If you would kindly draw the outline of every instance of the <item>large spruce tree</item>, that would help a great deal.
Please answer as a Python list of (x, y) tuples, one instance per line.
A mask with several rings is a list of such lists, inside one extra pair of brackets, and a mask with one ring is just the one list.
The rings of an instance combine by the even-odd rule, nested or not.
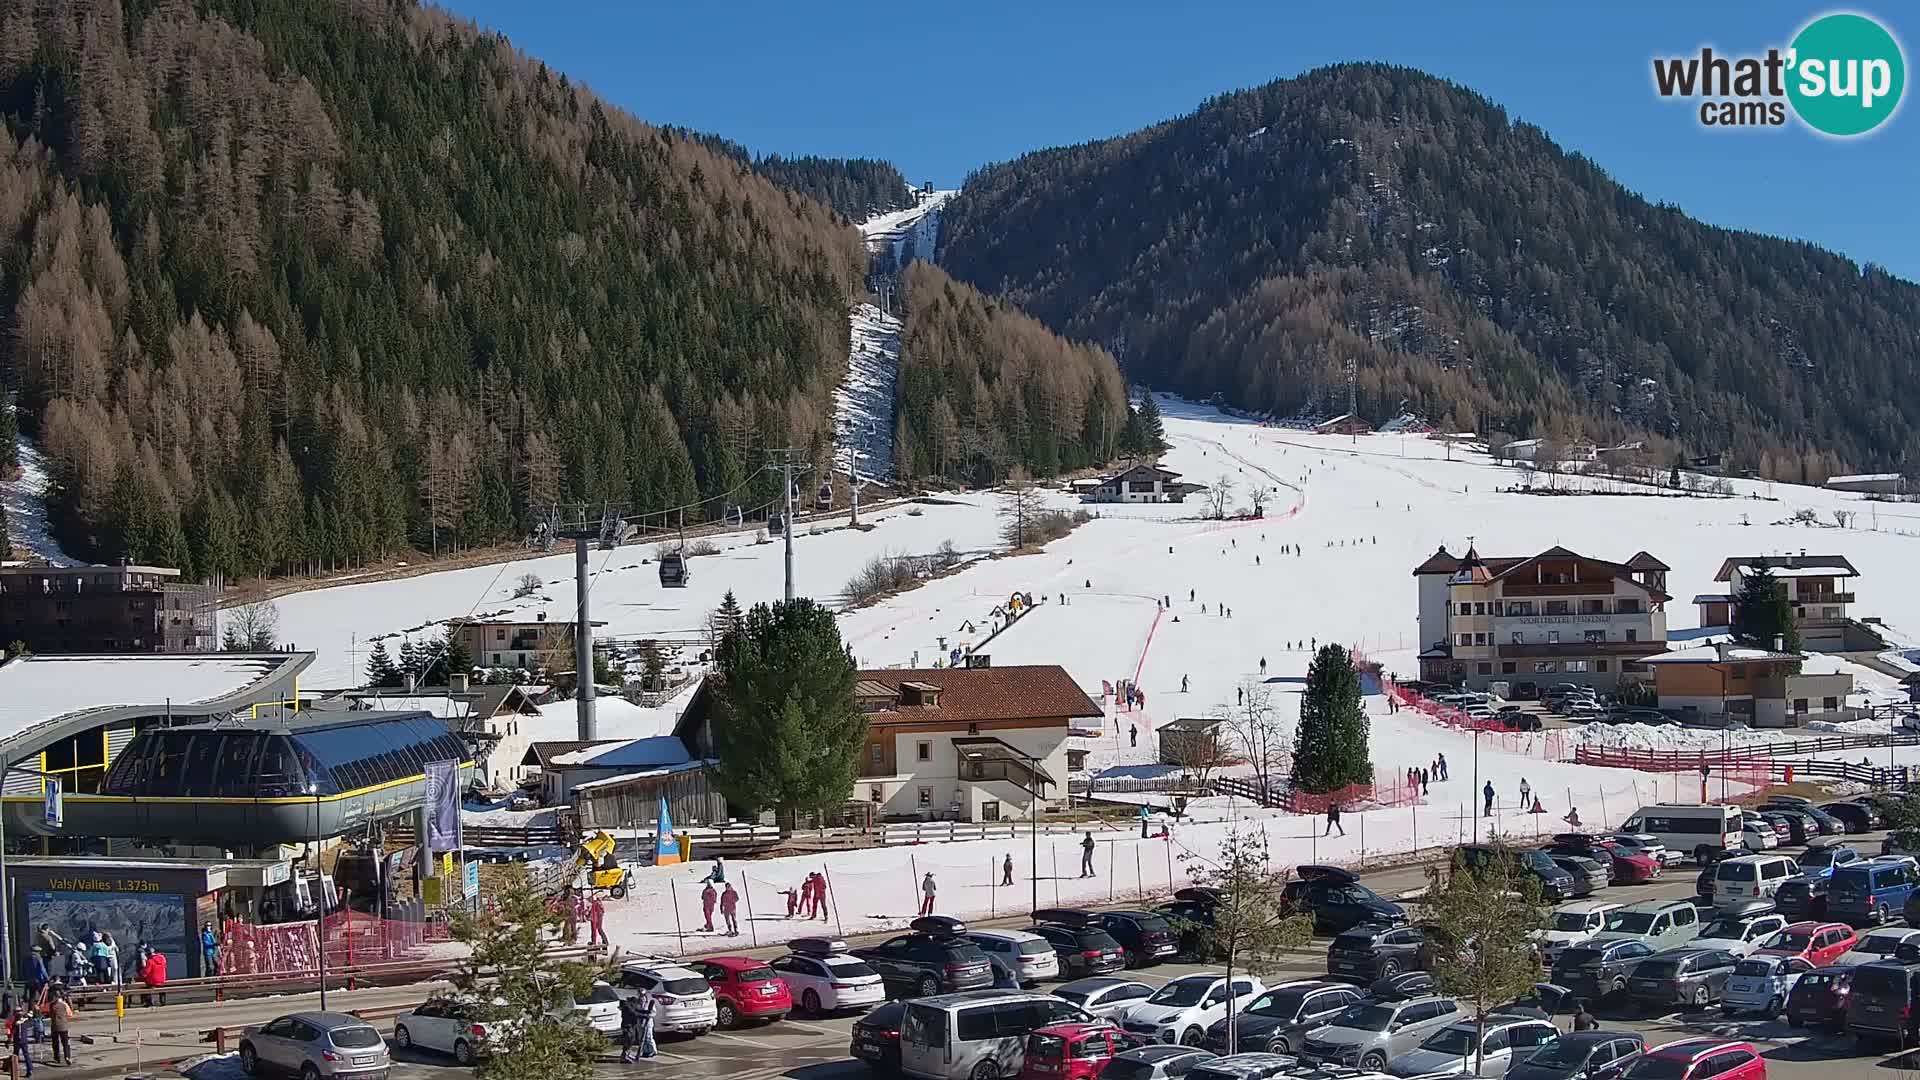
[(1736, 597), (1731, 632), (1736, 640), (1759, 648), (1774, 649), (1778, 638), (1784, 652), (1798, 652), (1802, 646), (1785, 583), (1774, 576), (1768, 568), (1763, 566), (1743, 579), (1741, 590)]
[(1369, 722), (1361, 702), (1359, 674), (1347, 649), (1337, 644), (1322, 645), (1311, 664), (1301, 702), (1293, 765), (1293, 780), (1300, 789), (1318, 794), (1372, 781), (1369, 745)]
[(753, 606), (722, 640), (717, 652), (718, 712), (713, 724), (715, 752), (720, 762), (713, 775), (715, 785), (733, 804), (776, 809), (783, 828), (791, 829), (800, 812), (829, 809), (849, 799), (868, 729), (867, 719), (854, 705), (855, 664), (841, 638), (834, 613), (807, 598)]

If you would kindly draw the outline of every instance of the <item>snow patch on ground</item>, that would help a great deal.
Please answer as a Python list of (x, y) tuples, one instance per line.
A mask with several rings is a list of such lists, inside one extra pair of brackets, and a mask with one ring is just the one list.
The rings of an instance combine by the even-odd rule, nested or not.
[[(16, 449), (20, 473), (12, 479), (0, 481), (0, 501), (4, 502), (10, 538), (16, 554), (21, 557), (38, 557), (58, 566), (85, 565), (67, 556), (52, 535), (47, 519), (44, 495), (49, 475), (47, 461), (37, 445), (23, 434), (18, 437)], [(11, 407), (0, 402), (0, 408)]]

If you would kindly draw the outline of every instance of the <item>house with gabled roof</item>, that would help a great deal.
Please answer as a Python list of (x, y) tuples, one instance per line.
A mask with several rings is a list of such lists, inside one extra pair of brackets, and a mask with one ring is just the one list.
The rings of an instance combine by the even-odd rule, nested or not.
[(1414, 569), (1422, 650), (1419, 655), (1421, 679), (1487, 688), (1493, 683), (1550, 685), (1565, 682), (1615, 689), (1623, 678), (1649, 678), (1641, 659), (1666, 650), (1666, 564), (1644, 550), (1619, 563), (1584, 556), (1559, 545), (1528, 557), (1482, 557), (1471, 544), (1464, 555), (1455, 557), (1443, 546)]
[(1730, 626), (1736, 616), (1737, 600), (1751, 578), (1763, 571), (1783, 585), (1792, 608), (1803, 647), (1824, 651), (1864, 650), (1885, 647), (1875, 633), (1852, 619), (1851, 608), (1858, 598), (1852, 581), (1861, 575), (1846, 556), (1838, 555), (1810, 555), (1803, 549), (1796, 554), (1727, 557), (1713, 579), (1723, 585), (1723, 591), (1694, 595), (1702, 626)]
[(1205, 489), (1203, 485), (1179, 481), (1180, 474), (1151, 463), (1142, 462), (1093, 483), (1074, 488), (1085, 503), (1146, 503), (1183, 502), (1186, 496)]

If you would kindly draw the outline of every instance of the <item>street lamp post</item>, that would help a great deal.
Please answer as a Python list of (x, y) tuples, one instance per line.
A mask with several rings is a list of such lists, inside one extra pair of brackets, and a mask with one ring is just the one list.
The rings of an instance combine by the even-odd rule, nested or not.
[[(1479, 742), (1481, 730), (1477, 725), (1473, 731), (1473, 765), (1474, 775), (1473, 794), (1472, 798), (1482, 798), (1479, 770)], [(1475, 815), (1474, 843), (1479, 844), (1479, 816)]]
[(308, 784), (308, 793), (313, 797), (313, 855), (312, 866), (315, 872), (318, 915), (316, 920), (318, 944), (317, 969), (319, 989), (319, 1004), (321, 1011), (326, 1011), (327, 1005), (326, 961), (326, 932), (325, 921), (327, 916), (325, 890), (320, 882), (321, 822), (321, 800), (318, 784)]

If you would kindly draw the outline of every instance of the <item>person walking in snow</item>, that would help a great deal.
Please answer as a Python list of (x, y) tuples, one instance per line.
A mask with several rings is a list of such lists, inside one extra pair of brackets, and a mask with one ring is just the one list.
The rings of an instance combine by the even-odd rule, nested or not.
[(738, 936), (739, 932), (736, 915), (739, 899), (739, 895), (731, 883), (727, 883), (725, 891), (721, 894), (719, 902), (720, 910), (725, 922), (727, 936)]
[(1236, 689), (1236, 705), (1240, 705), (1244, 704), (1244, 688), (1238, 687)]
[(1138, 728), (1137, 725), (1130, 725), (1129, 730), (1130, 746), (1137, 747)]
[(1090, 878), (1094, 876), (1093, 862), (1095, 847), (1095, 842), (1089, 830), (1085, 833), (1081, 844), (1082, 854), (1081, 878)]
[(828, 879), (823, 871), (816, 876), (815, 891), (817, 905), (816, 912), (818, 921), (827, 921), (829, 912)]
[(704, 885), (701, 896), (703, 913), (705, 921), (704, 931), (710, 933), (714, 932), (713, 918), (718, 899), (718, 894), (710, 881)]
[(923, 917), (933, 915), (935, 906), (937, 886), (932, 871), (927, 871), (924, 876), (921, 886), (923, 897), (919, 914)]
[(604, 927), (605, 907), (601, 896), (596, 893), (589, 904), (588, 921), (590, 932), (590, 946), (596, 945), (605, 946), (610, 944)]
[(1326, 819), (1328, 824), (1324, 835), (1330, 835), (1335, 828), (1339, 829), (1342, 836), (1346, 835), (1341, 820), (1341, 810), (1337, 801), (1328, 803)]
[(1520, 780), (1518, 788), (1520, 799), (1520, 804), (1523, 809), (1529, 805), (1530, 801), (1531, 788), (1529, 783), (1524, 777)]
[(1190, 588), (1190, 592), (1189, 599), (1192, 603), (1196, 598), (1196, 594), (1195, 590)]
[(1188, 692), (1189, 686), (1188, 676), (1183, 674), (1182, 679), (1182, 693)]
[[(800, 888), (789, 886), (781, 891), (786, 901), (786, 919), (791, 920), (797, 917), (798, 911)], [(804, 886), (810, 887), (810, 880)]]
[(1429, 770), (1425, 768), (1420, 768), (1419, 773), (1421, 794), (1425, 795), (1429, 794), (1430, 774)]
[(1010, 853), (1006, 853), (1003, 858), (1002, 877), (1001, 885), (1011, 887), (1014, 883), (1014, 865)]
[(1260, 556), (1256, 553), (1255, 561), (1257, 567), (1261, 565), (1261, 560)]
[(1484, 802), (1483, 816), (1492, 816), (1496, 794), (1495, 789), (1490, 780), (1485, 783), (1483, 790)]
[(1267, 660), (1263, 656), (1259, 661), (1259, 670), (1261, 675), (1264, 676), (1267, 671)]
[(1449, 779), (1449, 766), (1443, 752), (1437, 756), (1437, 761), (1440, 780), (1445, 781)]

